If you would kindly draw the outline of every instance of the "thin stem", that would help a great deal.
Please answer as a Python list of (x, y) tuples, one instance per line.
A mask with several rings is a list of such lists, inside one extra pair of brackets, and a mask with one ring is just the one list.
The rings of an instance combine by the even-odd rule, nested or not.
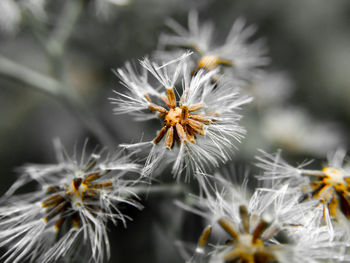
[(313, 170), (299, 169), (300, 173), (304, 175), (313, 176), (321, 177), (325, 177), (325, 173), (323, 171), (317, 170)]
[(60, 16), (59, 21), (57, 26), (49, 38), (45, 37), (50, 32), (29, 13), (26, 16), (35, 35), (46, 51), (52, 65), (51, 72), (54, 78), (48, 76), (37, 72), (10, 60), (0, 55), (0, 74), (4, 76), (28, 85), (28, 86), (50, 95), (64, 104), (75, 114), (85, 126), (89, 130), (105, 145), (114, 145), (114, 139), (101, 124), (75, 91), (74, 87), (68, 83), (64, 75), (63, 60), (63, 55), (66, 44), (84, 7), (84, 0), (66, 0), (65, 5)]
[(55, 79), (42, 74), (10, 60), (0, 55), (0, 75), (25, 84), (32, 88), (50, 95), (64, 104), (75, 113), (86, 127), (89, 130), (105, 145), (114, 146), (114, 140), (100, 123), (84, 104), (78, 96), (74, 96), (72, 92), (68, 92), (75, 89), (69, 85), (69, 89)]
[(50, 77), (44, 75), (22, 65), (12, 61), (0, 55), (0, 74), (11, 79), (27, 84), (33, 88), (45, 93), (49, 94), (53, 96), (61, 96), (60, 84), (54, 79)]
[(52, 73), (50, 73), (57, 78), (63, 81), (64, 79), (64, 73), (62, 59), (65, 47), (70, 37), (82, 11), (84, 6), (84, 0), (66, 0), (65, 4), (59, 17), (58, 25), (56, 27), (53, 31), (49, 37), (49, 30), (42, 22), (41, 24), (31, 12), (24, 12), (24, 16), (28, 23), (30, 28), (37, 39), (40, 45), (42, 46), (50, 60)]
[(30, 29), (40, 45), (47, 51), (47, 48), (46, 43), (47, 39), (48, 29), (45, 24), (38, 20), (33, 13), (25, 9), (23, 10), (22, 11), (22, 18), (25, 19), (29, 29)]
[(51, 35), (47, 43), (48, 49), (52, 55), (59, 57), (62, 55), (65, 46), (68, 40), (72, 33), (76, 23), (82, 11), (83, 7), (83, 1), (79, 0), (67, 0), (65, 5), (60, 16), (59, 22), (57, 26)]
[(64, 52), (65, 47), (70, 37), (83, 9), (83, 0), (67, 0), (64, 6), (58, 22), (57, 26), (47, 41), (45, 46), (51, 61), (52, 65), (53, 73), (55, 77), (63, 81), (65, 80), (64, 76), (63, 61), (62, 59)]

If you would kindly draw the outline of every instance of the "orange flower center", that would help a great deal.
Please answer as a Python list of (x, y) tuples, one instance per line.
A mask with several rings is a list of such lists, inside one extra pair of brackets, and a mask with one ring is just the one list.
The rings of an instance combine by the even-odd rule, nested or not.
[(167, 126), (174, 126), (177, 124), (175, 123), (180, 123), (182, 118), (182, 109), (179, 107), (174, 108), (176, 109), (170, 109), (168, 113), (167, 114), (164, 119)]
[[(310, 184), (311, 189), (310, 193), (313, 198), (320, 199), (320, 202), (325, 204), (328, 206), (329, 212), (331, 217), (336, 218), (339, 212), (342, 212), (349, 220), (350, 218), (350, 177), (341, 170), (331, 167), (325, 167), (322, 171), (323, 173), (318, 175), (308, 174), (311, 176), (317, 176), (319, 180), (315, 180)], [(307, 197), (305, 195), (305, 200)]]
[(346, 183), (345, 177), (346, 175), (340, 170), (336, 169), (332, 167), (327, 167), (322, 170), (325, 174), (325, 176), (323, 180), (326, 183), (333, 186), (337, 191), (346, 191), (347, 181)]
[(148, 99), (150, 103), (148, 108), (152, 112), (158, 111), (158, 117), (164, 119), (164, 124), (163, 128), (159, 131), (156, 137), (153, 141), (154, 144), (158, 144), (162, 139), (165, 135), (165, 147), (169, 149), (173, 147), (176, 140), (180, 145), (182, 141), (186, 143), (188, 142), (195, 143), (195, 135), (198, 134), (203, 136), (205, 132), (205, 125), (209, 125), (211, 122), (211, 120), (200, 114), (195, 114), (194, 112), (201, 109), (204, 105), (201, 103), (195, 104), (191, 106), (184, 105), (180, 102), (184, 99), (183, 95), (180, 99), (179, 107), (173, 89), (168, 89), (168, 96), (162, 96), (162, 99), (169, 109), (169, 110), (161, 106), (154, 104)]

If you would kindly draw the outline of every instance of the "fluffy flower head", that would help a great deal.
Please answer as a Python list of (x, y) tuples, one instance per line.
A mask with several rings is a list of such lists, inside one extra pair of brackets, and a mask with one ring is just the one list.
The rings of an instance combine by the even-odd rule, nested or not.
[[(95, 262), (102, 262), (105, 254), (109, 255), (109, 243), (106, 228), (106, 224), (109, 219), (115, 224), (120, 219), (125, 225), (126, 217), (118, 208), (118, 204), (125, 203), (141, 208), (139, 204), (133, 200), (131, 186), (135, 181), (125, 179), (124, 174), (128, 171), (136, 171), (138, 166), (128, 161), (128, 157), (120, 155), (103, 157), (103, 153), (93, 153), (86, 156), (85, 151), (85, 146), (80, 160), (68, 156), (59, 144), (57, 153), (58, 163), (50, 165), (29, 165), (22, 168), (23, 175), (19, 179), (7, 192), (0, 208), (0, 233), (1, 246), (11, 246), (3, 257), (7, 257), (5, 262), (23, 262), (26, 258), (33, 262), (56, 262), (63, 256), (76, 256), (76, 250), (84, 246), (92, 253), (85, 253)], [(38, 183), (39, 187), (36, 191), (24, 194), (14, 194), (16, 190), (33, 181)]]
[[(185, 169), (187, 173), (194, 170), (204, 171), (211, 166), (217, 166), (219, 161), (225, 161), (229, 159), (235, 141), (239, 141), (245, 131), (236, 123), (240, 118), (236, 111), (244, 104), (252, 100), (248, 97), (240, 97), (237, 88), (230, 82), (218, 82), (214, 84), (210, 81), (215, 72), (200, 71), (195, 76), (191, 76), (186, 59), (189, 55), (188, 53), (173, 61), (160, 65), (147, 59), (141, 61), (142, 72), (139, 76), (128, 63), (125, 69), (119, 69), (117, 72), (123, 84), (128, 90), (128, 94), (116, 92), (120, 97), (112, 98), (112, 103), (116, 103), (115, 113), (131, 113), (142, 119), (159, 118), (162, 122), (162, 126), (153, 141), (149, 142), (124, 146), (128, 148), (138, 149), (144, 147), (151, 147), (144, 170), (144, 174), (150, 174), (154, 168), (163, 162), (173, 162), (173, 173), (178, 175)], [(154, 78), (157, 84), (152, 83), (148, 78), (148, 73)], [(175, 86), (181, 78), (181, 87)]]
[[(194, 255), (190, 260), (191, 263), (204, 262), (214, 263), (245, 262), (263, 263), (272, 262), (298, 262), (302, 259), (306, 262), (321, 262), (325, 259), (336, 259), (342, 258), (346, 256), (340, 253), (339, 248), (347, 246), (343, 243), (331, 243), (329, 233), (325, 227), (318, 228), (315, 222), (313, 214), (307, 213), (311, 206), (311, 202), (298, 204), (298, 195), (289, 191), (287, 184), (280, 188), (258, 188), (250, 198), (245, 198), (246, 189), (239, 188), (217, 174), (215, 175), (216, 185), (207, 187), (203, 184), (204, 196), (196, 197), (191, 207), (180, 202), (180, 206), (207, 219), (210, 225), (204, 229), (199, 239)], [(214, 244), (209, 241), (211, 236), (216, 237)]]
[(306, 163), (298, 167), (294, 167), (285, 162), (281, 157), (279, 153), (272, 155), (262, 152), (263, 156), (257, 157), (259, 161), (258, 166), (265, 170), (260, 179), (271, 179), (279, 181), (282, 183), (288, 183), (293, 186), (302, 190), (301, 202), (307, 199), (313, 199), (318, 201), (320, 205), (324, 205), (324, 217), (327, 224), (330, 224), (332, 219), (341, 220), (344, 218), (350, 219), (350, 169), (348, 164), (344, 163), (345, 153), (344, 149), (339, 149), (333, 153), (329, 155), (327, 164), (321, 169), (317, 170), (305, 169)]
[[(236, 77), (245, 78), (258, 67), (268, 64), (268, 60), (265, 56), (265, 47), (260, 40), (249, 44), (249, 40), (255, 32), (255, 26), (245, 27), (245, 21), (241, 18), (237, 19), (233, 25), (223, 44), (219, 45), (213, 41), (215, 39), (214, 32), (215, 28), (212, 22), (199, 23), (197, 11), (191, 11), (188, 17), (188, 30), (173, 20), (169, 20), (168, 25), (174, 32), (174, 34), (163, 34), (160, 39), (160, 43), (161, 47), (171, 46), (181, 48), (190, 48), (195, 52), (196, 58), (195, 64), (192, 69), (193, 74), (202, 69), (210, 71), (216, 68), (228, 67), (232, 69), (226, 72), (232, 72)], [(160, 52), (163, 56), (167, 56), (167, 52)]]

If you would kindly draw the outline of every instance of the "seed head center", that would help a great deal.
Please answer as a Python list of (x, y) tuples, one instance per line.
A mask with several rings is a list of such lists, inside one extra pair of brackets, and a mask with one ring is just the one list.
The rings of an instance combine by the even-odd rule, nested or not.
[(69, 197), (72, 201), (73, 202), (77, 204), (81, 204), (83, 202), (83, 198), (84, 192), (88, 189), (88, 185), (84, 184), (81, 178), (74, 178), (71, 185), (67, 187), (67, 193)]
[(347, 183), (345, 180), (346, 175), (345, 174), (343, 171), (336, 169), (332, 167), (325, 167), (327, 168), (323, 168), (323, 171), (326, 176), (324, 179), (324, 183), (325, 182), (332, 185), (340, 185), (344, 186), (348, 184)]
[[(246, 233), (247, 234), (243, 234), (239, 235), (238, 242), (234, 244), (233, 249), (226, 254), (225, 257), (226, 261), (224, 262), (233, 262), (232, 259), (238, 259), (240, 263), (241, 262), (268, 262), (266, 261), (260, 261), (259, 258), (259, 251), (262, 251), (265, 247), (261, 239), (256, 239), (254, 243), (253, 238), (254, 240), (253, 235)], [(270, 254), (267, 250), (266, 255), (269, 259), (273, 260), (275, 259), (272, 254)]]
[(263, 247), (264, 247), (263, 243), (260, 239), (256, 239), (254, 244), (253, 240), (253, 236), (250, 234), (243, 234), (239, 235), (239, 240), (238, 240), (241, 246), (248, 248)]
[(175, 107), (177, 108), (172, 109), (171, 108), (165, 117), (165, 124), (168, 126), (175, 126), (176, 124), (181, 122), (182, 118), (182, 109), (179, 107)]

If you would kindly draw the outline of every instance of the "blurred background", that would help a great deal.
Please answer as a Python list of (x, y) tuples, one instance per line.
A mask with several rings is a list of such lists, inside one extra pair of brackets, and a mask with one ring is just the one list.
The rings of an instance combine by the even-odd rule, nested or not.
[[(119, 143), (128, 143), (152, 138), (159, 127), (158, 122), (137, 122), (125, 115), (115, 116), (108, 98), (113, 97), (113, 90), (123, 90), (112, 70), (122, 66), (128, 60), (136, 61), (155, 51), (160, 33), (169, 31), (164, 22), (170, 16), (187, 28), (187, 13), (193, 9), (198, 10), (200, 21), (209, 20), (216, 24), (217, 40), (224, 39), (236, 18), (245, 17), (248, 25), (257, 25), (257, 31), (254, 38), (265, 38), (272, 62), (253, 80), (247, 92), (255, 97), (255, 101), (241, 112), (244, 117), (242, 123), (248, 131), (234, 158), (235, 165), (253, 166), (258, 147), (270, 153), (281, 147), (287, 159), (294, 163), (306, 159), (316, 159), (315, 165), (322, 164), (328, 154), (338, 147), (349, 148), (348, 132), (350, 127), (350, 2), (345, 0), (332, 1), (320, 0), (267, 0), (263, 1), (243, 0), (123, 0), (61, 0), (0, 0), (0, 161), (2, 168), (0, 190), (1, 195), (16, 180), (15, 168), (27, 163), (54, 163), (55, 159), (52, 142), (54, 138), (60, 138), (70, 152), (76, 142), (79, 146), (88, 137), (92, 148), (95, 144), (110, 145), (115, 149)], [(182, 262), (175, 240), (195, 242), (201, 230), (198, 218), (185, 212), (174, 205), (173, 200), (184, 196), (176, 192), (143, 197), (144, 210), (127, 209), (126, 213), (134, 219), (125, 230), (121, 225), (111, 228), (112, 257), (109, 262)]]

